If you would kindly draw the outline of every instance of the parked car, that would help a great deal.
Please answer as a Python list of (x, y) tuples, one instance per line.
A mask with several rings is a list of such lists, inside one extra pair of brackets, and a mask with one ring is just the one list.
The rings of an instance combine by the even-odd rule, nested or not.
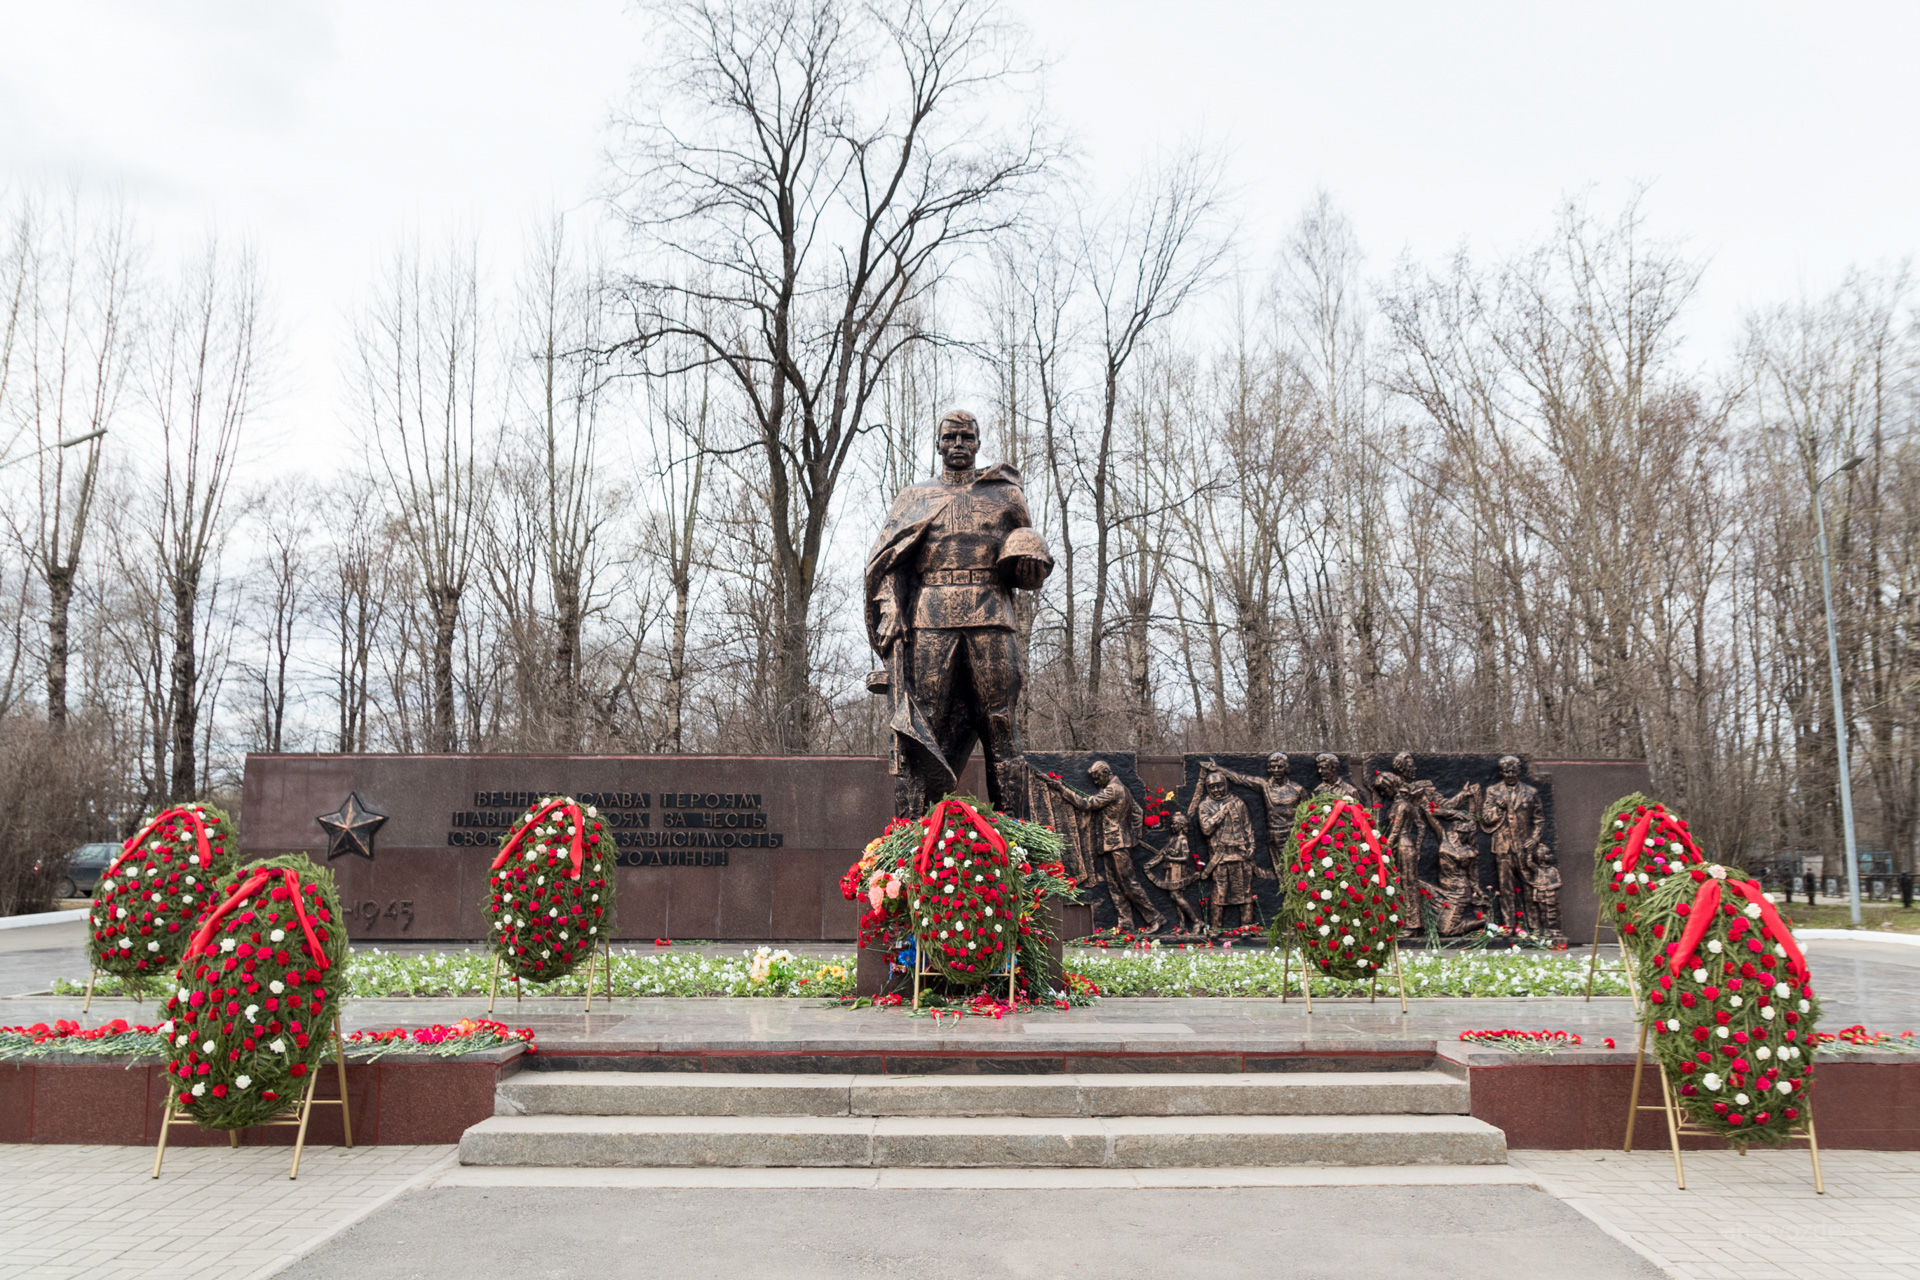
[[(53, 896), (58, 899), (68, 899), (91, 896), (98, 882), (112, 861), (121, 852), (121, 845), (116, 842), (82, 844), (70, 854), (64, 871), (56, 881)], [(36, 862), (34, 869), (35, 874), (41, 872), (41, 864)]]

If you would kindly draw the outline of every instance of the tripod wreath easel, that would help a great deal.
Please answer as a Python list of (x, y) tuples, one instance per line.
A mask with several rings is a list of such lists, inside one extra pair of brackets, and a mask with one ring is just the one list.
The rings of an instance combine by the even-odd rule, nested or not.
[[(1400, 1009), (1405, 1014), (1408, 1008), (1404, 979), (1396, 937), (1389, 941), (1393, 974), (1397, 983)], [(1308, 1013), (1312, 1012), (1311, 974), (1312, 966), (1303, 955), (1301, 968), (1302, 990)], [(1287, 1002), (1289, 995), (1291, 960), (1294, 950), (1290, 943), (1283, 951), (1282, 1002)], [(1376, 965), (1371, 976), (1369, 1003), (1375, 1003), (1377, 996), (1379, 970)]]
[[(603, 938), (600, 944), (590, 952), (587, 963), (585, 987), (585, 1012), (591, 1012), (596, 961), (603, 965), (605, 977), (605, 998), (610, 1005), (613, 999), (613, 971), (610, 938)], [(501, 966), (501, 958), (497, 950), (493, 957), (489, 993), (488, 1014), (492, 1014), (495, 1009)], [(523, 996), (524, 982), (515, 979), (514, 990), (517, 1006)]]
[[(1634, 1075), (1630, 1095), (1623, 1151), (1632, 1151), (1637, 1115), (1643, 1111), (1658, 1111), (1664, 1115), (1675, 1172), (1677, 1190), (1686, 1190), (1685, 1172), (1680, 1142), (1683, 1136), (1718, 1136), (1713, 1131), (1684, 1118), (1664, 1068), (1655, 1063), (1662, 1098), (1658, 1105), (1640, 1102), (1648, 1031), (1646, 1022), (1642, 1021), (1635, 1053)], [(1801, 1099), (1802, 1123), (1792, 1137), (1806, 1140), (1811, 1161), (1815, 1193), (1824, 1195), (1824, 1184), (1813, 1114), (1810, 1103)], [(1739, 1155), (1746, 1156), (1749, 1143), (1735, 1141), (1734, 1145)]]
[[(344, 1044), (338, 1012), (335, 1013), (331, 1033), (340, 1097), (333, 1099), (316, 1098), (317, 1085), (322, 1072), (316, 1069), (308, 1074), (308, 1083), (298, 1107), (250, 1127), (298, 1127), (288, 1179), (297, 1179), (313, 1108), (317, 1106), (338, 1106), (341, 1110), (344, 1144), (349, 1150), (353, 1147)], [(178, 1125), (195, 1126), (195, 1121), (181, 1111), (177, 1101), (170, 1094), (163, 1116), (151, 1177), (156, 1179), (160, 1176), (171, 1127)], [(238, 1148), (238, 1130), (228, 1130), (230, 1148)]]
[[(925, 952), (920, 940), (916, 938), (914, 949), (912, 1009), (918, 1010), (920, 1004), (922, 976), (933, 976), (937, 971), (925, 963), (924, 956)], [(1013, 945), (1009, 950), (1005, 973), (1008, 983), (1008, 1005), (1017, 1005), (1017, 979), (1018, 947)]]

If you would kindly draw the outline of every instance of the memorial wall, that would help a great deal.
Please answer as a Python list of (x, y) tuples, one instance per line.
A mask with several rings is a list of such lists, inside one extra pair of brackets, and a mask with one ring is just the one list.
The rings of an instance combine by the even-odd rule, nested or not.
[[(895, 781), (881, 757), (432, 755), (252, 755), (246, 760), (240, 850), (248, 859), (305, 851), (335, 871), (352, 938), (358, 941), (479, 940), (487, 933), (482, 903), (491, 859), (509, 825), (543, 794), (570, 794), (604, 814), (619, 846), (617, 939), (854, 940), (858, 912), (839, 895), (838, 879), (894, 813)], [(1560, 925), (1576, 943), (1592, 934), (1591, 853), (1601, 814), (1609, 802), (1648, 783), (1639, 761), (1540, 761), (1526, 764), (1561, 872)], [(1186, 809), (1208, 760), (1234, 776), (1228, 790), (1246, 807), (1257, 845), (1256, 866), (1269, 867), (1261, 774), (1267, 757), (1236, 755), (1136, 756), (1124, 753), (1032, 753), (1027, 763), (1083, 793), (1093, 790), (1087, 770), (1098, 758), (1143, 808), (1148, 790), (1176, 792), (1171, 808)], [(1501, 782), (1496, 755), (1418, 755), (1418, 775), (1443, 788)], [(1144, 864), (1135, 871), (1136, 916), (1151, 906), (1172, 924), (1177, 908)], [(1118, 923), (1110, 857), (1102, 884), (1090, 893), (1094, 928)], [(1479, 836), (1475, 848), (1480, 882), (1498, 899), (1493, 836)], [(1388, 756), (1341, 756), (1341, 770), (1370, 783), (1389, 764)], [(1139, 865), (1166, 844), (1169, 828), (1144, 829)], [(1312, 786), (1315, 757), (1299, 755), (1289, 761), (1292, 781)], [(1419, 851), (1422, 878), (1437, 877), (1438, 841), (1429, 839)], [(978, 795), (985, 787), (977, 758), (962, 773), (958, 788)], [(1269, 913), (1273, 883), (1256, 881), (1262, 918)]]

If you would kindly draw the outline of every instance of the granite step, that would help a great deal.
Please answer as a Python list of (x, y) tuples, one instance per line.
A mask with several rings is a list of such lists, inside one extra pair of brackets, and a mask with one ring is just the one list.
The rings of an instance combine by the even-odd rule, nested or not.
[(1469, 1110), (1468, 1085), (1455, 1076), (1432, 1070), (1342, 1073), (941, 1076), (523, 1071), (502, 1082), (495, 1091), (497, 1116), (827, 1117), (1109, 1117), (1465, 1114)]
[(1031, 1116), (743, 1116), (511, 1115), (490, 1117), (465, 1131), (460, 1146), (461, 1164), (474, 1166), (561, 1167), (715, 1167), (1168, 1168), (1303, 1165), (1353, 1166), (1502, 1164), (1507, 1156), (1500, 1129), (1463, 1115), (1297, 1115)]

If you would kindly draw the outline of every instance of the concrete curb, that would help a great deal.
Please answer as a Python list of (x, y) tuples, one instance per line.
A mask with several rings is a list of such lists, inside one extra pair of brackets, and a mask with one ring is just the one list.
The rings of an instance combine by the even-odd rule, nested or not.
[(1920, 934), (1902, 933), (1864, 929), (1837, 929), (1812, 928), (1793, 931), (1796, 940), (1825, 941), (1845, 941), (1869, 943), (1882, 943), (1906, 946), (1920, 946)]
[(88, 918), (89, 909), (70, 910), (35, 913), (0, 918), (0, 930), (26, 928), (82, 922)]

